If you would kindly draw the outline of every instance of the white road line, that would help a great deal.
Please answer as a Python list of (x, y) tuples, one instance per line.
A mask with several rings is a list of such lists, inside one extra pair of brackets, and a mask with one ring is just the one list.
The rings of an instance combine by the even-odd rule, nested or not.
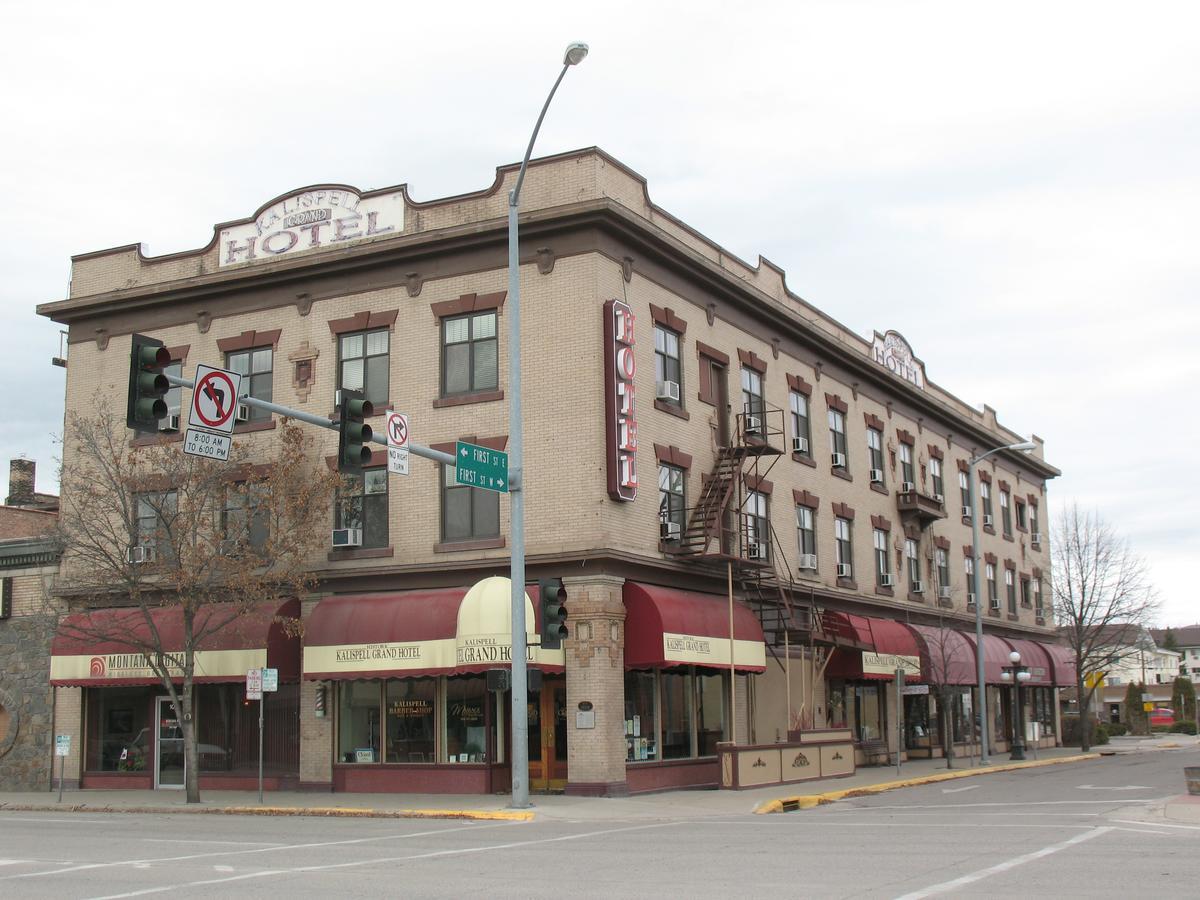
[(951, 794), (965, 792), (977, 789), (981, 786), (976, 784), (957, 788), (946, 788), (942, 789), (942, 794)]
[(1048, 829), (1057, 831), (1066, 828), (1090, 828), (1094, 826), (1081, 824), (1076, 825), (1060, 822), (1043, 824), (1021, 823), (967, 823), (953, 822), (949, 823), (897, 821), (893, 818), (885, 822), (842, 822), (834, 823), (812, 819), (785, 823), (760, 822), (724, 821), (683, 822), (682, 825), (718, 825), (724, 827), (732, 825), (741, 825), (755, 827), (778, 827), (782, 825), (798, 827), (815, 827), (828, 829), (845, 828), (893, 828), (899, 826), (907, 828), (981, 828)]
[(249, 873), (225, 878), (191, 882), (166, 888), (158, 887), (95, 898), (92, 900), (120, 900), (120, 898), (128, 898), (142, 896), (150, 894), (190, 887), (196, 887), (221, 884), (253, 878), (266, 877), (279, 874), (283, 874), (283, 870), (265, 870), (259, 872)]
[(269, 847), (240, 850), (218, 851), (161, 858), (144, 858), (85, 864), (65, 868), (13, 875), (0, 877), (0, 881), (56, 875), (103, 868), (110, 868), (141, 863), (163, 863), (187, 861), (215, 857), (225, 857), (270, 852), (278, 850), (291, 850), (353, 845), (388, 840), (398, 840), (472, 830), (488, 829), (508, 826), (515, 823), (499, 822), (431, 830), (420, 832), (393, 834), (337, 841), (316, 842), (290, 845), (282, 844)]
[(283, 846), (275, 842), (240, 841), (205, 840), (203, 839), (173, 839), (151, 838), (140, 838), (143, 842), (166, 843), (198, 844), (205, 845), (224, 845), (247, 846), (270, 847)]
[(0, 859), (0, 866), (15, 865), (33, 861), (13, 859)]
[(1073, 846), (1106, 834), (1115, 829), (1101, 826), (1057, 844), (1048, 846), (1036, 851), (1013, 858), (955, 879), (930, 886), (901, 896), (896, 900), (916, 900), (941, 894), (1007, 871), (1027, 863), (1032, 862)]
[(1113, 819), (1111, 821), (1123, 824), (1134, 824), (1157, 828), (1167, 828), (1189, 830), (1200, 830), (1200, 826), (1190, 825), (1173, 824), (1161, 822), (1148, 823), (1135, 820), (1121, 820)]
[(1104, 800), (1066, 800), (1010, 802), (985, 802), (942, 804), (887, 805), (855, 807), (825, 808), (827, 813), (861, 812), (885, 810), (904, 810), (918, 809), (941, 810), (976, 808), (1025, 807), (1068, 805), (1124, 805), (1158, 803), (1172, 798), (1168, 796), (1152, 798), (1115, 798)]

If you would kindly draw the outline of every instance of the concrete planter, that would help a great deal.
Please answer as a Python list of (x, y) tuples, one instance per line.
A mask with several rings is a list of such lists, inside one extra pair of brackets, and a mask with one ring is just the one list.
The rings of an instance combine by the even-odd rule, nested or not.
[(1192, 766), (1190, 767), (1184, 767), (1184, 773), (1189, 795), (1200, 795), (1200, 766)]

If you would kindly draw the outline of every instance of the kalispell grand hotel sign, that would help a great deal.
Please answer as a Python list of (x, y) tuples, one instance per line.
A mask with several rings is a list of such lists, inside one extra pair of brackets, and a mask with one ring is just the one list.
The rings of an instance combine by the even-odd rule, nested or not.
[(925, 371), (923, 363), (915, 357), (909, 344), (897, 331), (889, 330), (884, 335), (875, 332), (871, 352), (871, 356), (874, 361), (888, 370), (919, 388), (924, 389), (926, 385)]

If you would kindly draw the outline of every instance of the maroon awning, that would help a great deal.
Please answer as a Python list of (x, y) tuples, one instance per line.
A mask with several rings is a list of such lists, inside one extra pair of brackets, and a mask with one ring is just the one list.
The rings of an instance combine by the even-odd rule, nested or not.
[(908, 626), (915, 634), (920, 651), (922, 674), (921, 681), (937, 685), (967, 685), (977, 683), (974, 646), (963, 633), (952, 629), (925, 625), (913, 624)]
[[(51, 646), (51, 684), (62, 686), (156, 685), (160, 683), (145, 655), (145, 647), (154, 645), (172, 657), (167, 663), (176, 673), (175, 680), (182, 680), (183, 610), (178, 604), (143, 610), (137, 607), (105, 608), (69, 615), (60, 622)], [(259, 603), (249, 608), (230, 604), (208, 604), (196, 611), (195, 626), (197, 633), (212, 627), (213, 632), (199, 640), (194, 657), (194, 679), (197, 683), (243, 681), (249, 668), (265, 667), (278, 669), (280, 681), (296, 680), (300, 673), (299, 640), (285, 624), (300, 617), (299, 601), (292, 599), (281, 604), (277, 601)], [(151, 627), (158, 636), (158, 642), (151, 641)]]
[(1076, 687), (1076, 661), (1074, 651), (1069, 647), (1059, 644), (1037, 642), (1045, 651), (1051, 662), (1054, 684), (1058, 687)]
[(733, 642), (730, 641), (730, 608), (728, 598), (626, 581), (622, 591), (626, 611), (625, 634), (625, 668), (630, 669), (661, 668), (688, 664), (728, 670), (731, 658), (737, 671), (758, 673), (765, 671), (765, 642), (760, 624), (755, 614), (738, 601), (733, 604)]
[(903, 623), (885, 619), (847, 615), (860, 641), (867, 643), (867, 649), (859, 650), (843, 647), (835, 648), (827, 669), (827, 676), (872, 680), (893, 680), (897, 668), (906, 669), (906, 680), (915, 682), (920, 680), (918, 668), (921, 652), (914, 635)]
[(1021, 656), (1020, 664), (1027, 667), (1030, 673), (1030, 679), (1025, 684), (1033, 686), (1049, 686), (1053, 684), (1052, 662), (1044, 646), (1032, 640), (1007, 638), (1006, 642)]
[[(1011, 650), (1009, 646), (1003, 639), (991, 634), (983, 634), (985, 683), (1002, 685), (1008, 683), (1003, 677), (1003, 668), (1011, 665), (1009, 657)], [(975, 637), (974, 633), (966, 632), (965, 636), (974, 651), (975, 643)]]
[(873, 640), (869, 622), (867, 617), (839, 611), (827, 610), (821, 614), (822, 629), (826, 638), (839, 646), (860, 649), (873, 649)]

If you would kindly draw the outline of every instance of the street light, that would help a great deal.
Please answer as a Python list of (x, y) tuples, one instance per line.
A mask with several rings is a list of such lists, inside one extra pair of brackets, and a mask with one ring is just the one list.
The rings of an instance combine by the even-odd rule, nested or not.
[(975, 603), (977, 681), (979, 705), (981, 745), (980, 765), (990, 765), (983, 637), (982, 600), (980, 589), (980, 574), (982, 558), (979, 533), (979, 516), (976, 510), (976, 485), (975, 470), (977, 465), (989, 456), (1006, 450), (1028, 452), (1036, 449), (1037, 445), (1029, 440), (994, 448), (970, 460), (968, 464), (968, 486), (971, 503), (972, 543), (973, 570), (972, 575)]
[(1002, 667), (1002, 678), (1007, 683), (1013, 683), (1014, 687), (1013, 712), (1012, 718), (1014, 731), (1011, 749), (1010, 760), (1025, 760), (1025, 748), (1023, 734), (1023, 706), (1021, 700), (1021, 685), (1030, 679), (1030, 671), (1028, 667), (1020, 665), (1021, 658), (1020, 653), (1014, 650), (1009, 655), (1011, 666)]
[(528, 779), (528, 730), (525, 597), (524, 492), (523, 477), (523, 438), (521, 380), (518, 213), (520, 193), (532, 150), (548, 107), (568, 69), (582, 61), (588, 53), (588, 44), (575, 41), (565, 49), (562, 68), (541, 110), (524, 155), (515, 184), (509, 195), (508, 214), (508, 306), (509, 330), (509, 470), (511, 554), (510, 559), (512, 642), (511, 662), (512, 738), (512, 808), (523, 809), (529, 806)]

